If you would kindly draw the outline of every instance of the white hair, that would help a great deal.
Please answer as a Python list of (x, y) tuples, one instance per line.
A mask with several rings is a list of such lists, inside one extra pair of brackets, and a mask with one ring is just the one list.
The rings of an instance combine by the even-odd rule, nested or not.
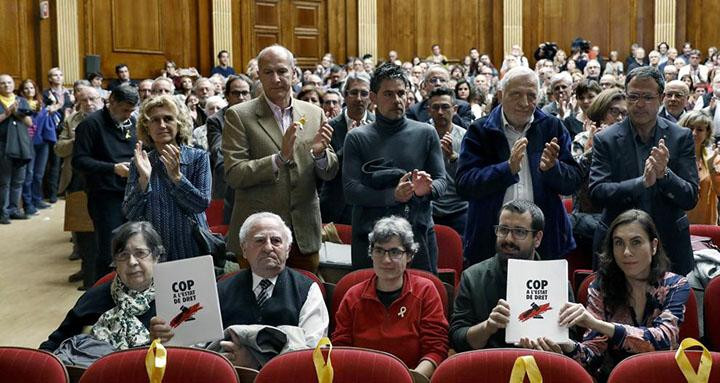
[(550, 87), (551, 91), (559, 82), (564, 82), (568, 85), (572, 85), (573, 79), (572, 81), (572, 77), (568, 72), (564, 71), (563, 72), (557, 73), (552, 76), (550, 82)]
[(220, 109), (228, 105), (228, 103), (222, 96), (216, 95), (214, 96), (208, 97), (206, 101), (206, 105), (205, 109), (208, 110), (212, 107), (210, 106), (215, 106), (219, 105)]
[(499, 87), (501, 90), (505, 90), (509, 82), (516, 78), (529, 77), (536, 85), (538, 93), (539, 91), (540, 85), (538, 76), (536, 72), (531, 69), (527, 67), (522, 66), (518, 66), (505, 73), (503, 77), (500, 82)]
[(259, 212), (251, 215), (244, 221), (239, 231), (239, 240), (241, 245), (244, 245), (248, 239), (248, 236), (252, 228), (262, 219), (271, 219), (277, 222), (282, 228), (282, 233), (285, 241), (289, 249), (292, 244), (292, 233), (289, 227), (285, 223), (279, 215), (268, 212)]

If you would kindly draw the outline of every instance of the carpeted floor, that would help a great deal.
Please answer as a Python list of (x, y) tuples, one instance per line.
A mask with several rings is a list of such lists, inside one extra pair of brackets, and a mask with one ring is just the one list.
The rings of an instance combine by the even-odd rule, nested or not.
[(0, 225), (0, 345), (13, 345), (36, 348), (59, 325), (67, 312), (82, 293), (76, 289), (79, 283), (68, 284), (67, 277), (80, 269), (80, 261), (69, 261), (68, 257), (72, 251), (69, 233), (63, 232), (64, 201), (60, 200), (49, 209), (41, 210), (39, 214), (28, 220), (13, 221), (11, 225)]

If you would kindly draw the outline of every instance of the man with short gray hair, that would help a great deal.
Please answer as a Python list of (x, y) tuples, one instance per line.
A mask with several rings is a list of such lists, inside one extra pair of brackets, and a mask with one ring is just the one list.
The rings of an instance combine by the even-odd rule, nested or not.
[[(426, 95), (436, 88), (446, 87), (450, 79), (448, 70), (443, 65), (432, 65), (425, 73), (423, 85)], [(429, 107), (427, 96), (425, 99), (420, 102), (416, 103), (407, 110), (407, 117), (416, 121), (430, 123), (431, 117), (428, 109)], [(457, 100), (457, 104), (458, 110), (453, 119), (453, 123), (465, 128), (475, 119), (469, 104), (462, 100)]]
[(666, 83), (662, 99), (663, 104), (658, 113), (660, 117), (670, 120), (672, 122), (676, 123), (681, 119), (685, 112), (690, 92), (690, 89), (684, 81), (674, 80)]
[(494, 256), (494, 233), (492, 228), (502, 204), (519, 199), (534, 202), (543, 212), (551, 224), (547, 227), (539, 252), (543, 259), (555, 259), (562, 258), (575, 247), (570, 221), (566, 214), (559, 196), (572, 194), (581, 184), (580, 168), (571, 155), (569, 134), (559, 119), (549, 115), (537, 108), (539, 87), (537, 74), (530, 69), (521, 66), (512, 69), (506, 73), (501, 82), (501, 105), (495, 108), (488, 117), (475, 121), (467, 131), (460, 154), (456, 181), (459, 194), (469, 200), (469, 204), (465, 236), (464, 256), (469, 266)]

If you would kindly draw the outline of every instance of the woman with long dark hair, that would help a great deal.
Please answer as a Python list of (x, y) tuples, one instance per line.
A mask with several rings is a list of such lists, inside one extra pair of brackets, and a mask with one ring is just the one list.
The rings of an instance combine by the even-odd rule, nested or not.
[(603, 244), (597, 278), (588, 288), (588, 305), (567, 303), (559, 312), (559, 324), (563, 326), (579, 326), (587, 329), (582, 342), (555, 343), (546, 338), (534, 340), (522, 339), (521, 346), (565, 354), (579, 362), (600, 382), (605, 381), (613, 367), (623, 359), (636, 353), (676, 349), (679, 342), (679, 326), (684, 320), (685, 305), (690, 293), (690, 288), (686, 278), (668, 271), (670, 267), (670, 260), (664, 252), (654, 222), (646, 212), (633, 209), (620, 214), (611, 224)]

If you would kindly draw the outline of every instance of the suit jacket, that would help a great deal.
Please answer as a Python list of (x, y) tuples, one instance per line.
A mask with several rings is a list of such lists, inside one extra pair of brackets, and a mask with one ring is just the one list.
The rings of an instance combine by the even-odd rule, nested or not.
[[(493, 227), (497, 222), (507, 189), (519, 181), (519, 175), (511, 173), (508, 161), (510, 150), (502, 125), (502, 107), (496, 107), (489, 116), (475, 121), (468, 130), (462, 143), (456, 177), (458, 194), (469, 201), (467, 223), (464, 238), (464, 256), (469, 265), (488, 259), (494, 255), (496, 238)], [(544, 236), (538, 250), (543, 259), (560, 259), (575, 247), (571, 225), (559, 195), (571, 195), (580, 187), (582, 180), (580, 167), (571, 155), (569, 134), (560, 120), (536, 108), (533, 121), (526, 134), (528, 141), (527, 152), (531, 174), (534, 203), (543, 211), (545, 218)], [(560, 151), (556, 165), (546, 172), (539, 171), (540, 159), (546, 143), (557, 137)]]
[(319, 251), (321, 240), (321, 221), (318, 196), (316, 189), (316, 177), (326, 180), (332, 179), (338, 171), (338, 159), (331, 147), (326, 150), (327, 167), (322, 170), (318, 168), (310, 154), (313, 139), (324, 120), (323, 110), (309, 103), (293, 99), (293, 121), (305, 116), (306, 122), (295, 143), (292, 164), (280, 167), (276, 173), (273, 168), (273, 156), (280, 151), (283, 135), (265, 98), (260, 97), (231, 107), (225, 113), (225, 125), (222, 136), (222, 144), (226, 183), (235, 190), (235, 201), (228, 236), (228, 248), (240, 256), (241, 252), (238, 241), (238, 233), (241, 225), (247, 217), (256, 212), (268, 211), (279, 215), (294, 231), (296, 243), (302, 253), (310, 253)]
[[(457, 98), (456, 103), (458, 107), (457, 113), (453, 117), (453, 123), (467, 129), (470, 124), (475, 120), (470, 104)], [(428, 111), (428, 100), (426, 99), (418, 103), (416, 103), (407, 110), (406, 115), (409, 119), (421, 122), (428, 122), (431, 118), (431, 117)]]
[(590, 195), (595, 205), (603, 208), (602, 217), (595, 235), (595, 249), (599, 249), (610, 224), (620, 213), (633, 208), (644, 210), (651, 215), (659, 232), (659, 236), (665, 251), (672, 261), (672, 271), (682, 275), (687, 274), (693, 267), (693, 255), (690, 243), (689, 222), (685, 212), (694, 208), (698, 198), (699, 182), (695, 158), (693, 137), (691, 131), (662, 118), (658, 118), (656, 127), (669, 150), (668, 175), (649, 188), (645, 188), (641, 171), (636, 156), (633, 133), (628, 117), (623, 122), (610, 126), (594, 137), (593, 148), (593, 157), (590, 173)]
[[(343, 146), (348, 130), (345, 114), (346, 110), (343, 110), (339, 115), (332, 119), (329, 123), (333, 128), (333, 135), (331, 141), (331, 145), (338, 158), (339, 168), (337, 175), (332, 179), (324, 182), (321, 188), (320, 197), (320, 204), (323, 222), (327, 223), (331, 222), (351, 225), (352, 216), (352, 207), (346, 203), (344, 195), (341, 170), (343, 157)], [(367, 123), (371, 123), (375, 121), (375, 115), (367, 111)]]

